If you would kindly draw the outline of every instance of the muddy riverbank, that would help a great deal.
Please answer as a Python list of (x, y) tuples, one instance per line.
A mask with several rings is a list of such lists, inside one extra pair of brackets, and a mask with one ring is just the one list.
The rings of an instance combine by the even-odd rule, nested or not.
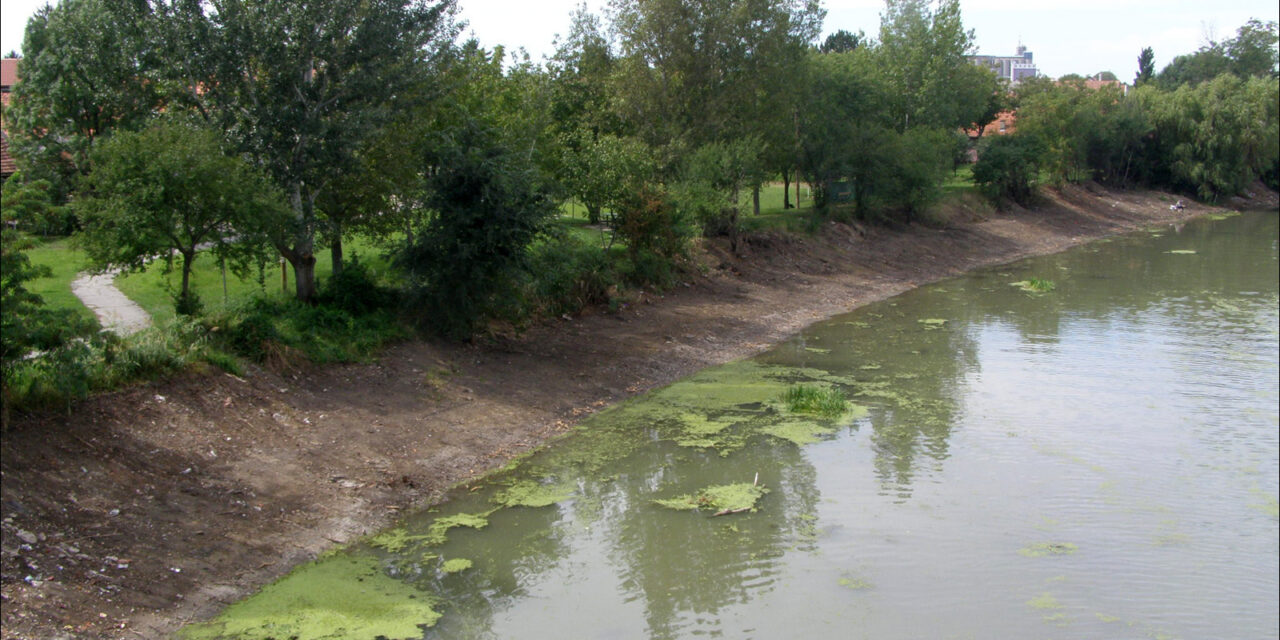
[[(20, 421), (3, 439), (3, 638), (98, 637), (107, 638), (166, 637), (185, 621), (201, 619), (315, 554), (388, 524), (401, 510), (433, 502), (449, 487), (482, 473), (560, 433), (599, 408), (701, 369), (757, 352), (815, 321), (968, 269), (1061, 250), (1094, 238), (1221, 210), (1196, 204), (1175, 212), (1168, 194), (1072, 187), (1056, 193), (1038, 210), (980, 215), (958, 211), (946, 228), (912, 227), (896, 230), (829, 225), (812, 238), (771, 234), (752, 236), (740, 257), (712, 244), (704, 258), (706, 273), (663, 295), (647, 297), (615, 314), (590, 314), (545, 325), (513, 338), (482, 346), (448, 346), (416, 342), (394, 347), (373, 364), (251, 372), (243, 378), (209, 372), (102, 396), (65, 415)], [(1260, 192), (1260, 198), (1228, 205), (1276, 208), (1276, 193)]]

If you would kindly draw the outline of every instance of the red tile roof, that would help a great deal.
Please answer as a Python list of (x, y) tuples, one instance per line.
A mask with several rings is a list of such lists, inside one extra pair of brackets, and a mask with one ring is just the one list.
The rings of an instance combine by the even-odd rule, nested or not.
[(18, 81), (18, 59), (8, 58), (0, 59), (0, 85), (6, 88), (12, 87)]
[(9, 152), (8, 135), (0, 130), (0, 180), (4, 180), (17, 171), (17, 168), (14, 159)]

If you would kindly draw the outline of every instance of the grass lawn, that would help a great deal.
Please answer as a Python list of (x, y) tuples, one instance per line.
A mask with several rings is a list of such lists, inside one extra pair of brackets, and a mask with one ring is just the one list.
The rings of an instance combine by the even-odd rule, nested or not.
[(973, 181), (972, 168), (972, 164), (963, 164), (955, 171), (948, 173), (942, 185), (943, 191), (948, 194), (955, 192), (973, 191), (977, 189)]
[(87, 260), (83, 252), (73, 247), (69, 238), (59, 238), (41, 242), (35, 247), (25, 252), (32, 263), (49, 267), (52, 272), (50, 277), (38, 278), (27, 283), (28, 290), (41, 296), (47, 307), (55, 309), (70, 309), (85, 319), (96, 322), (94, 314), (75, 297), (71, 290), (71, 283), (77, 273), (88, 268)]
[[(203, 302), (205, 310), (210, 312), (241, 304), (258, 295), (273, 298), (292, 298), (295, 294), (293, 268), (286, 265), (287, 287), (282, 287), (281, 267), (278, 262), (268, 264), (261, 275), (256, 272), (241, 280), (228, 270), (226, 276), (226, 293), (224, 298), (222, 274), (219, 263), (210, 252), (201, 252), (194, 263), (191, 285)], [(159, 321), (175, 316), (173, 296), (180, 284), (180, 264), (176, 259), (173, 270), (166, 274), (164, 261), (153, 262), (143, 272), (120, 275), (115, 282), (117, 287)], [(383, 274), (387, 271), (386, 262), (379, 247), (369, 240), (361, 237), (352, 237), (344, 240), (344, 257), (349, 263), (355, 255), (376, 274)], [(331, 254), (325, 249), (317, 253), (316, 278), (322, 282), (332, 274)]]
[[(781, 182), (770, 182), (762, 186), (760, 194), (761, 216), (772, 214), (797, 213), (796, 209), (783, 209), (783, 186)], [(800, 188), (801, 197), (798, 211), (802, 212), (812, 208), (813, 202), (807, 184), (802, 184)], [(747, 217), (751, 217), (752, 195), (751, 191), (744, 191), (740, 196), (740, 201), (743, 206)], [(789, 201), (795, 208), (796, 192), (796, 186), (794, 182), (790, 184), (790, 194)]]

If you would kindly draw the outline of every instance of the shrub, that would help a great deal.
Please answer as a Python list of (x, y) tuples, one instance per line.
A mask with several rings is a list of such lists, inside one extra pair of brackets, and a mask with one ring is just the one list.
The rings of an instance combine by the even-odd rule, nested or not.
[(353, 254), (351, 259), (339, 273), (334, 274), (322, 288), (315, 300), (321, 305), (336, 308), (354, 314), (362, 314), (393, 307), (397, 302), (397, 297), (394, 291), (380, 285), (367, 265), (359, 261), (358, 255)]
[(1033, 138), (1016, 134), (989, 138), (982, 144), (978, 161), (973, 168), (973, 178), (980, 191), (999, 206), (1008, 199), (1024, 206), (1031, 203), (1034, 196), (1039, 168), (1039, 146)]
[(830, 417), (837, 417), (849, 409), (849, 402), (839, 390), (800, 384), (791, 387), (784, 393), (783, 400), (788, 410), (794, 413), (802, 413), (815, 414)]
[(577, 312), (586, 306), (608, 302), (610, 289), (615, 285), (618, 277), (608, 254), (598, 247), (582, 243), (569, 238), (556, 238), (536, 248), (532, 253), (530, 264), (532, 279), (530, 286), (530, 295), (533, 311), (549, 315), (558, 315)]

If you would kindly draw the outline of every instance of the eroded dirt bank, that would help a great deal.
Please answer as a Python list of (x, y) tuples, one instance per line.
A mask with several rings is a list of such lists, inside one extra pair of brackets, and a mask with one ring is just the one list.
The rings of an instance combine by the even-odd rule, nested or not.
[[(242, 379), (218, 372), (195, 375), (94, 398), (68, 415), (20, 420), (3, 439), (3, 638), (167, 638), (184, 622), (203, 618), (327, 548), (384, 526), (402, 510), (436, 501), (447, 488), (499, 465), (611, 403), (703, 368), (756, 353), (812, 322), (975, 267), (1056, 251), (1111, 233), (1202, 215), (1219, 209), (1193, 204), (1178, 212), (1168, 208), (1175, 198), (1154, 192), (1117, 192), (1091, 187), (1057, 191), (1043, 208), (951, 223), (947, 228), (866, 229), (830, 224), (816, 237), (765, 235), (752, 238), (739, 259), (712, 245), (706, 275), (614, 314), (589, 315), (539, 326), (521, 337), (486, 346), (401, 345), (371, 364), (275, 372), (255, 369)], [(1229, 205), (1276, 208), (1276, 193)]]

